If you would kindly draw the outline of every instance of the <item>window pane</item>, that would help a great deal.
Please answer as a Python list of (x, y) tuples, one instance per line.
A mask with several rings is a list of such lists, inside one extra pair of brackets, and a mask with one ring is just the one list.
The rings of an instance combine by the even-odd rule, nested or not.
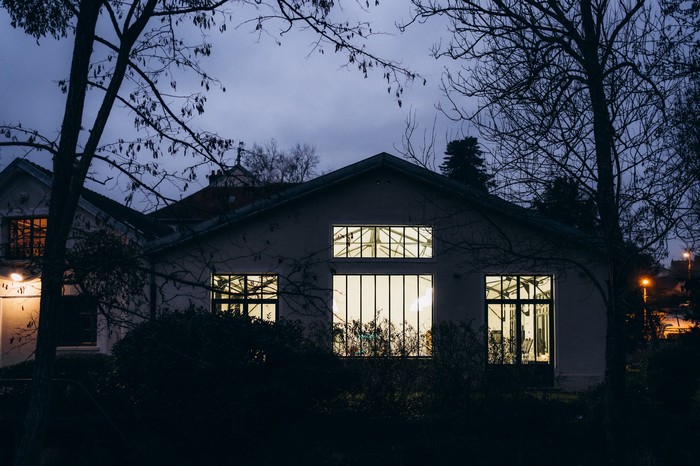
[(234, 298), (245, 298), (245, 276), (239, 275), (231, 275), (229, 278), (229, 297)]
[(429, 341), (431, 335), (433, 302), (433, 297), (432, 276), (428, 275), (421, 275), (419, 278), (419, 314), (418, 321), (419, 343), (419, 355), (424, 356), (428, 356), (432, 354), (432, 341)]
[(390, 256), (390, 228), (386, 227), (377, 227), (377, 236), (376, 257), (385, 258)]
[(252, 318), (275, 321), (277, 312), (278, 286), (278, 276), (273, 274), (253, 274), (249, 275), (237, 274), (217, 274), (212, 276), (212, 311), (217, 312), (229, 312), (239, 315), (246, 315)]
[(9, 258), (16, 259), (26, 259), (43, 256), (46, 238), (47, 219), (38, 217), (36, 218), (22, 218), (9, 220), (9, 237), (7, 254)]
[(400, 354), (404, 339), (404, 307), (405, 309), (403, 287), (404, 289), (404, 276), (398, 275), (389, 275), (390, 291), (390, 298), (391, 328), (392, 334), (391, 349), (393, 354)]
[(549, 304), (538, 304), (536, 308), (536, 321), (535, 346), (536, 362), (550, 362), (550, 332), (549, 323), (550, 321)]
[(403, 227), (391, 227), (390, 231), (391, 241), (391, 257), (405, 257), (404, 248), (404, 238)]
[(419, 226), (378, 226), (367, 225), (363, 226), (333, 226), (333, 257), (372, 258), (431, 258), (433, 254), (433, 227)]
[[(333, 277), (334, 289), (334, 347), (338, 354), (350, 356), (392, 355), (425, 356), (431, 354), (430, 330), (432, 325), (432, 275), (338, 275)], [(349, 324), (345, 327), (341, 324), (345, 321)]]
[(389, 292), (390, 294), (389, 285), (389, 275), (379, 275), (375, 277), (376, 309), (376, 316), (377, 322), (384, 326), (388, 327), (389, 319), (389, 303), (390, 299)]
[(333, 276), (333, 346), (334, 350), (337, 354), (345, 356), (347, 352), (345, 336), (347, 331), (346, 326), (346, 315), (347, 288), (346, 286), (347, 276)]
[(552, 276), (517, 275), (485, 276), (485, 295), (487, 303), (488, 349), (488, 362), (492, 364), (520, 364), (549, 363), (551, 355), (551, 338)]
[(420, 227), (419, 230), (419, 257), (424, 258), (432, 258), (433, 254), (432, 249), (433, 249), (432, 240), (433, 235), (432, 232), (432, 228), (426, 227)]
[(361, 298), (361, 285), (360, 276), (347, 276), (347, 291), (346, 302), (348, 329), (348, 333), (346, 337), (347, 341), (347, 348), (348, 356), (357, 356), (361, 355), (360, 338), (362, 332), (361, 309), (360, 296)]
[(535, 276), (520, 276), (520, 299), (534, 299), (535, 293)]
[(348, 245), (346, 241), (347, 237), (347, 227), (333, 227), (333, 257), (347, 257), (347, 245)]
[(362, 249), (361, 256), (366, 258), (370, 258), (375, 256), (374, 252), (375, 250), (375, 231), (374, 227), (362, 227), (361, 231), (361, 235)]
[(501, 299), (517, 299), (517, 276), (503, 276), (501, 282)]
[(418, 257), (418, 228), (412, 227), (407, 227), (404, 229), (405, 243), (405, 257), (410, 258), (414, 258)]
[(362, 231), (361, 227), (348, 227), (347, 232), (348, 230), (346, 241), (348, 249), (347, 257), (361, 257), (362, 249), (361, 237)]
[(534, 328), (535, 318), (535, 306), (532, 304), (522, 304), (520, 309), (521, 309), (520, 335), (519, 335), (521, 346), (521, 361), (524, 363), (533, 362), (535, 359), (534, 342), (535, 344), (535, 332)]
[(551, 277), (547, 276), (537, 276), (537, 284), (536, 299), (551, 299), (552, 296), (551, 291)]
[(486, 276), (486, 299), (502, 299), (501, 288), (501, 276)]
[(69, 295), (67, 296), (62, 296), (59, 317), (58, 346), (95, 346), (97, 342), (97, 303), (95, 300), (83, 295)]

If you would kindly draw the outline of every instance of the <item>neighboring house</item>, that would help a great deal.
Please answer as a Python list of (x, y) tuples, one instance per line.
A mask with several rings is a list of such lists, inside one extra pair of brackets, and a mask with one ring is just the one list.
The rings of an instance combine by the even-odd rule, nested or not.
[[(40, 262), (44, 249), (48, 212), (48, 202), (52, 177), (51, 172), (26, 160), (17, 158), (0, 173), (0, 367), (23, 361), (32, 355), (40, 300)], [(59, 342), (59, 352), (108, 352), (112, 344), (120, 335), (121, 329), (108, 327), (106, 320), (97, 312), (97, 303), (89, 296), (81, 295), (78, 286), (67, 283), (63, 289)], [(85, 188), (80, 199), (74, 225), (73, 243), (78, 236), (100, 230), (107, 230), (116, 233), (126, 241), (142, 242), (156, 237), (172, 230), (121, 204)]]
[(605, 264), (600, 245), (586, 234), (387, 154), (381, 154), (248, 204), (149, 243), (148, 250), (156, 276), (151, 285), (152, 311), (199, 306), (222, 312), (235, 312), (264, 320), (299, 319), (312, 328), (324, 329), (335, 351), (346, 358), (389, 354), (429, 358), (433, 352), (432, 327), (439, 321), (469, 322), (483, 333), (484, 350), (492, 367), (518, 365), (522, 370), (538, 372), (562, 388), (583, 388), (603, 380), (606, 324), (605, 305), (594, 280), (604, 290)]
[(289, 183), (262, 184), (246, 169), (239, 163), (225, 170), (212, 171), (208, 177), (209, 185), (178, 201), (172, 203), (149, 214), (150, 218), (166, 224), (179, 230), (183, 230), (211, 218), (232, 212), (256, 201), (270, 197), (294, 185)]

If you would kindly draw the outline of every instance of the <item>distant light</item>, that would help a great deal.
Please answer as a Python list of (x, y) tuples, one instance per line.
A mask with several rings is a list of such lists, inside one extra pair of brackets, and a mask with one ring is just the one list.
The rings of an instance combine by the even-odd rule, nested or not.
[(11, 280), (17, 282), (22, 282), (24, 278), (21, 274), (17, 273), (11, 273), (10, 276)]
[(647, 278), (643, 278), (641, 281), (642, 286), (648, 286), (650, 284), (650, 280)]

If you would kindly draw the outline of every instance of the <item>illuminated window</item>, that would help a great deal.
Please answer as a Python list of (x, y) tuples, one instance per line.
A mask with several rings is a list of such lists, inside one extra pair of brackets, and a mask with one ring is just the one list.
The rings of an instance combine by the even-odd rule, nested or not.
[(487, 275), (485, 281), (488, 333), (488, 361), (492, 364), (519, 364), (550, 363), (551, 359), (553, 304), (552, 294), (553, 280), (551, 276), (537, 275)]
[(333, 257), (340, 258), (433, 258), (433, 233), (431, 227), (421, 226), (333, 226)]
[(9, 219), (9, 240), (8, 244), (7, 257), (11, 259), (29, 259), (43, 256), (46, 238), (47, 219), (42, 217), (37, 217), (33, 218), (19, 218)]
[(333, 280), (333, 339), (334, 351), (341, 356), (430, 356), (432, 352), (431, 330), (433, 311), (433, 287), (431, 275), (334, 275)]
[(216, 312), (231, 312), (235, 314), (247, 316), (268, 321), (275, 321), (277, 317), (278, 293), (278, 276), (271, 274), (215, 274), (212, 278), (212, 309)]
[(58, 339), (58, 346), (95, 346), (97, 343), (97, 304), (95, 300), (87, 296), (81, 295), (65, 295), (61, 299)]

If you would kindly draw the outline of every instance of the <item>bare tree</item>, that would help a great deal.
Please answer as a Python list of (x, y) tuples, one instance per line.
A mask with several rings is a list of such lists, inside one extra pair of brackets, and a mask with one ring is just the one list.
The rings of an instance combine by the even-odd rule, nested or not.
[[(357, 42), (371, 35), (368, 25), (333, 22), (329, 17), (334, 2), (322, 0), (287, 1), (167, 0), (136, 0), (129, 2), (106, 0), (3, 0), (2, 4), (9, 12), (13, 26), (22, 28), (37, 39), (49, 35), (59, 38), (71, 37), (73, 48), (69, 78), (58, 83), (67, 95), (63, 118), (58, 136), (42, 135), (25, 124), (3, 124), (0, 128), (0, 146), (46, 152), (53, 159), (53, 176), (45, 249), (42, 262), (40, 321), (38, 330), (30, 405), (15, 462), (19, 465), (38, 464), (46, 429), (55, 356), (58, 308), (66, 265), (66, 245), (83, 185), (94, 163), (103, 161), (131, 180), (132, 188), (156, 194), (159, 185), (171, 176), (192, 177), (197, 163), (220, 160), (223, 152), (232, 146), (232, 140), (194, 129), (192, 118), (205, 111), (206, 91), (213, 87), (224, 88), (201, 67), (200, 60), (210, 54), (211, 48), (204, 34), (197, 34), (201, 42), (190, 43), (182, 29), (193, 27), (202, 31), (215, 30), (224, 31), (233, 14), (229, 7), (245, 5), (255, 9), (252, 17), (241, 23), (249, 23), (262, 32), (276, 23), (282, 34), (297, 25), (315, 31), (319, 44), (326, 43), (347, 54), (347, 60), (365, 74), (373, 67), (384, 68), (386, 79), (398, 83), (399, 76), (413, 77), (394, 63), (373, 57)], [(133, 114), (138, 137), (105, 144), (102, 140), (110, 115), (116, 105), (122, 105)], [(165, 156), (197, 155), (201, 158), (183, 173), (168, 173), (158, 159)], [(189, 94), (178, 91), (175, 76), (187, 71), (200, 78), (201, 90)], [(90, 112), (88, 103), (96, 103), (96, 112)]]
[(307, 181), (316, 175), (316, 169), (320, 160), (316, 152), (315, 147), (306, 143), (302, 144), (298, 143), (291, 149), (286, 151), (279, 148), (276, 140), (272, 139), (262, 144), (255, 143), (251, 151), (245, 150), (243, 160), (246, 167), (256, 178), (260, 182), (264, 184), (275, 183), (299, 183)]
[[(577, 180), (583, 192), (594, 196), (608, 263), (608, 274), (602, 286), (607, 309), (606, 373), (606, 434), (612, 454), (620, 454), (619, 436), (625, 399), (624, 292), (628, 269), (625, 242), (632, 241), (648, 251), (656, 247), (677, 220), (676, 214), (688, 184), (679, 174), (660, 135), (665, 128), (667, 98), (675, 83), (665, 71), (669, 43), (661, 41), (664, 24), (656, 2), (629, 0), (610, 2), (606, 0), (500, 0), (468, 1), (414, 0), (416, 22), (435, 16), (447, 17), (452, 35), (451, 43), (433, 49), (436, 56), (462, 60), (462, 68), (447, 73), (443, 82), (452, 107), (443, 109), (455, 119), (468, 120), (479, 128), (481, 135), (495, 146), (499, 185), (520, 202), (530, 200), (552, 172)], [(465, 105), (465, 97), (476, 99), (476, 110)], [(668, 184), (669, 176), (678, 181)]]

